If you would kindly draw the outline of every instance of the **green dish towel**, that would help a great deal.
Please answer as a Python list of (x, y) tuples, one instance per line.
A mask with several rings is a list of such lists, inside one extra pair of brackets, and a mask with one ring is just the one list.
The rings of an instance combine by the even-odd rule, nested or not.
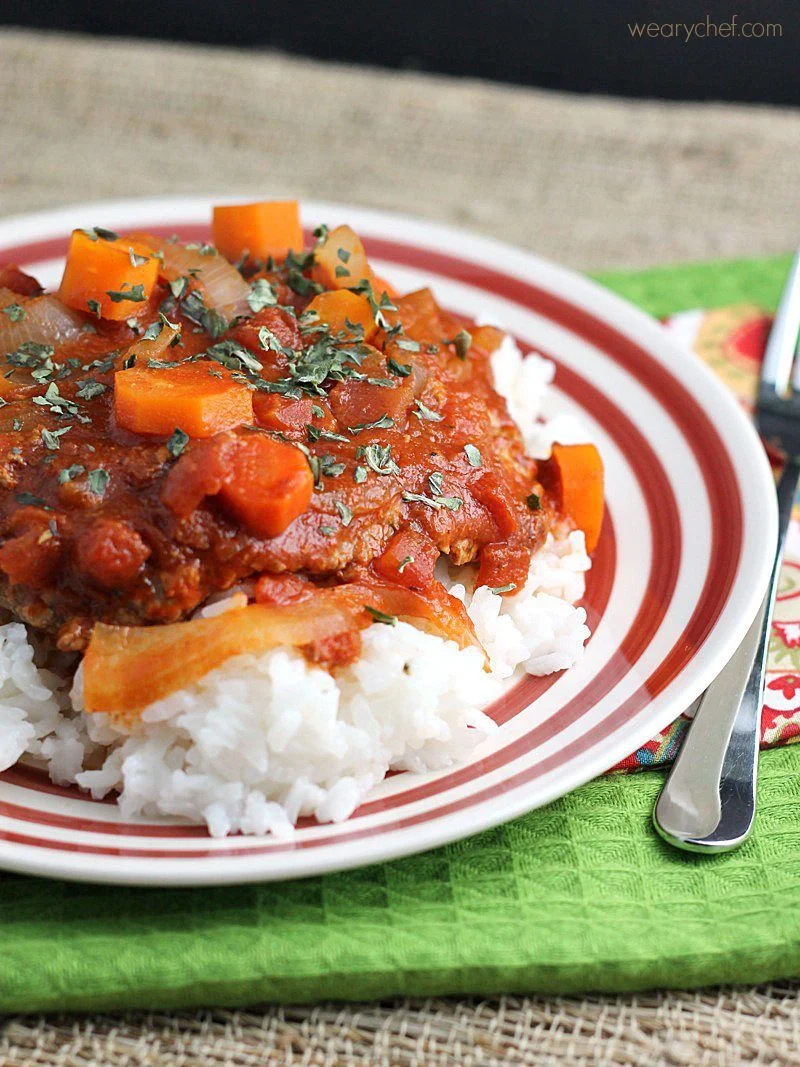
[[(800, 974), (800, 747), (791, 747), (762, 754), (758, 824), (752, 839), (736, 853), (712, 859), (684, 856), (664, 846), (651, 830), (650, 813), (664, 776), (657, 771), (599, 779), (548, 807), (489, 832), (427, 854), (355, 871), (288, 883), (191, 890), (146, 890), (84, 885), (0, 875), (0, 1008), (3, 1012), (244, 1005), (266, 1000), (303, 1001), (460, 993), (614, 991), (779, 979)], [(774, 307), (789, 262), (783, 260), (686, 266), (602, 277), (604, 282), (658, 316), (684, 308), (721, 306), (745, 299)]]

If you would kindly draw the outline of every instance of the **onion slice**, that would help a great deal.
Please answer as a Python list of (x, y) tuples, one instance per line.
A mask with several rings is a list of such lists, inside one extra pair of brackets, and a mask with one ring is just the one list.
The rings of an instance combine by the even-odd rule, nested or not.
[(122, 627), (96, 623), (83, 662), (83, 702), (87, 712), (105, 712), (121, 727), (130, 728), (143, 708), (194, 682), (233, 656), (246, 653), (261, 654), (279, 645), (298, 647), (342, 633), (354, 626), (351, 614), (335, 604), (311, 601), (287, 607), (253, 604), (212, 617), (165, 625), (138, 627)]
[[(9, 289), (3, 287), (0, 291), (0, 355), (16, 351), (23, 343), (34, 342), (39, 344), (54, 345), (73, 339), (85, 328), (86, 318), (65, 306), (53, 293), (31, 298), (23, 297)], [(22, 310), (18, 318), (7, 313), (5, 309), (14, 304)]]
[(250, 316), (252, 311), (247, 301), (250, 290), (249, 286), (237, 269), (225, 257), (210, 246), (189, 246), (179, 243), (166, 241), (145, 233), (129, 235), (161, 254), (161, 275), (169, 282), (174, 282), (183, 277), (196, 284), (202, 295), (206, 307), (225, 317), (229, 321), (238, 316)]
[(122, 627), (96, 623), (83, 662), (83, 702), (87, 712), (105, 712), (123, 729), (129, 729), (146, 706), (192, 684), (233, 656), (245, 653), (260, 654), (281, 645), (300, 648), (371, 625), (379, 612), (389, 621), (395, 617), (410, 619), (462, 646), (479, 645), (465, 607), (437, 582), (424, 595), (389, 583), (355, 583), (316, 591), (307, 600), (281, 605), (257, 603), (180, 623), (141, 627)]

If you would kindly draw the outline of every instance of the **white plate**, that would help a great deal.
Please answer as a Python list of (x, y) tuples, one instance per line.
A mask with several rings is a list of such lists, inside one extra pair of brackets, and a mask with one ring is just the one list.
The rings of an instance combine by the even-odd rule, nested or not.
[[(723, 667), (749, 626), (764, 592), (776, 531), (776, 507), (770, 470), (756, 435), (734, 400), (703, 366), (675, 345), (654, 320), (587, 279), (503, 244), (417, 220), (338, 205), (304, 204), (304, 225), (350, 223), (363, 237), (376, 270), (403, 291), (430, 284), (443, 304), (456, 312), (493, 318), (510, 328), (523, 348), (535, 348), (558, 362), (556, 386), (565, 406), (588, 418), (607, 468), (608, 516), (590, 577), (586, 601), (594, 634), (581, 665), (559, 676), (518, 682), (490, 711), (503, 727), (464, 766), (431, 775), (393, 775), (345, 824), (303, 825), (292, 842), (240, 836), (214, 841), (202, 829), (168, 820), (124, 822), (113, 803), (93, 802), (75, 790), (57, 788), (40, 774), (19, 766), (0, 776), (0, 866), (19, 871), (81, 880), (136, 884), (219, 884), (302, 876), (361, 865), (425, 850), (475, 833), (541, 806), (605, 771), (672, 721)], [(176, 231), (192, 239), (207, 238), (211, 199), (162, 199), (84, 205), (0, 222), (0, 262), (15, 262), (51, 286), (59, 279), (66, 238), (74, 227)]]

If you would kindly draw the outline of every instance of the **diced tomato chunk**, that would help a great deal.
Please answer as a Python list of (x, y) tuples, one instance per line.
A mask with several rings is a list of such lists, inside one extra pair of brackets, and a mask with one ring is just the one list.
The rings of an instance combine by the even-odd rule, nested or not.
[(350, 428), (375, 422), (388, 415), (393, 421), (395, 426), (402, 427), (405, 423), (414, 398), (410, 379), (406, 379), (402, 383), (390, 388), (372, 384), (367, 381), (345, 381), (334, 386), (330, 393), (329, 398), (332, 411), (340, 426)]
[(50, 524), (47, 512), (36, 509), (23, 508), (11, 517), (10, 531), (13, 535), (0, 546), (0, 567), (13, 585), (25, 585), (35, 589), (42, 588), (50, 582), (60, 561), (61, 553), (61, 544)]
[(269, 538), (278, 536), (308, 507), (313, 491), (313, 476), (305, 456), (298, 448), (255, 432), (239, 434), (229, 432), (205, 441), (194, 442), (181, 456), (168, 475), (161, 492), (162, 501), (180, 518), (188, 518), (206, 497), (217, 497), (224, 508), (240, 523), (256, 535)]
[(293, 399), (277, 394), (260, 392), (253, 395), (253, 409), (257, 424), (265, 428), (282, 432), (305, 432), (307, 426), (311, 423), (313, 402), (309, 396)]
[(135, 578), (143, 564), (150, 554), (150, 550), (135, 529), (125, 522), (119, 520), (107, 519), (98, 522), (87, 530), (76, 543), (76, 559), (78, 567), (88, 576), (100, 585), (109, 588), (127, 585)]
[(440, 554), (436, 545), (422, 533), (408, 529), (396, 532), (388, 543), (382, 555), (375, 560), (373, 566), (375, 571), (382, 577), (410, 588), (420, 588), (427, 587), (433, 579), (435, 566)]
[(266, 327), (285, 348), (296, 350), (301, 347), (302, 340), (297, 321), (288, 311), (274, 307), (267, 307), (258, 312), (251, 318), (234, 329), (229, 335), (262, 359), (267, 357), (267, 352), (260, 342), (259, 335), (262, 328)]

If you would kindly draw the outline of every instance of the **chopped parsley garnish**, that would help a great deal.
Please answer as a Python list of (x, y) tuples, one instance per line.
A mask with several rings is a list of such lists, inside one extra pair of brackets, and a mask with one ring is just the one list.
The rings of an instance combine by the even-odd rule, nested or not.
[(516, 589), (516, 583), (511, 582), (501, 586), (495, 587), (490, 587), (490, 592), (496, 595), (500, 595), (507, 592), (510, 592)]
[(135, 268), (143, 265), (148, 262), (148, 257), (137, 254), (132, 246), (128, 248), (131, 265)]
[(368, 445), (359, 447), (356, 452), (357, 458), (363, 458), (371, 469), (380, 475), (400, 474), (400, 468), (391, 456), (391, 445), (382, 446), (376, 443), (372, 443)]
[(422, 420), (436, 422), (442, 421), (444, 417), (443, 415), (430, 409), (419, 400), (415, 400), (415, 404), (418, 410), (412, 413)]
[(215, 361), (230, 370), (250, 372), (258, 376), (262, 369), (260, 362), (249, 350), (234, 340), (225, 340), (211, 346), (202, 354), (206, 357)]
[(89, 229), (82, 229), (81, 232), (95, 243), (98, 239), (109, 241), (115, 241), (120, 238), (115, 232), (99, 227), (94, 227)]
[(179, 457), (184, 450), (189, 441), (189, 435), (179, 428), (176, 427), (166, 444), (167, 451), (175, 458)]
[(304, 277), (298, 268), (291, 268), (288, 272), (286, 281), (288, 286), (297, 294), (303, 296), (319, 293), (323, 291), (323, 287), (318, 283)]
[(465, 360), (472, 343), (472, 338), (469, 332), (465, 329), (461, 329), (455, 336), (452, 341), (459, 359)]
[(169, 287), (173, 297), (177, 300), (181, 299), (189, 283), (189, 280), (186, 276), (182, 276), (169, 283)]
[(352, 521), (353, 517), (353, 512), (347, 505), (342, 502), (337, 500), (335, 501), (335, 505), (341, 519), (342, 524), (344, 527), (348, 527)]
[(526, 503), (529, 509), (533, 511), (537, 511), (541, 509), (541, 501), (539, 495), (536, 493), (530, 493), (526, 499)]
[(394, 420), (387, 414), (385, 414), (374, 421), (347, 427), (348, 431), (354, 435), (370, 429), (391, 429), (394, 425)]
[(58, 473), (58, 480), (59, 484), (64, 484), (75, 479), (84, 473), (85, 473), (85, 467), (79, 464), (75, 464), (63, 469)]
[(308, 423), (306, 427), (308, 439), (313, 443), (321, 439), (344, 443), (348, 443), (349, 439), (342, 435), (329, 431), (320, 429)]
[(321, 533), (326, 537), (331, 536), (335, 533), (335, 528), (328, 525), (321, 525), (319, 528)]
[(88, 488), (94, 495), (102, 496), (105, 492), (110, 481), (110, 475), (104, 468), (97, 468), (88, 472), (87, 477)]
[(398, 573), (402, 573), (405, 568), (410, 564), (414, 562), (414, 557), (410, 555), (406, 555), (398, 566)]
[(346, 463), (336, 461), (334, 457), (329, 454), (325, 454), (319, 458), (320, 473), (324, 476), (334, 478), (340, 476), (346, 468)]
[(26, 313), (24, 308), (19, 303), (11, 303), (2, 308), (2, 312), (13, 322), (18, 322), (24, 320)]
[(428, 480), (431, 491), (434, 495), (441, 495), (443, 490), (443, 475), (439, 472), (434, 472), (428, 475)]
[(143, 283), (124, 288), (119, 291), (110, 290), (105, 292), (113, 302), (118, 303), (125, 301), (138, 302), (143, 302), (146, 300)]
[(375, 622), (393, 626), (397, 624), (397, 617), (386, 613), (376, 608), (369, 605), (364, 605), (365, 609), (372, 617)]
[(337, 251), (337, 255), (338, 259), (344, 263), (350, 262), (351, 255), (350, 251), (340, 246)]
[(89, 309), (98, 319), (101, 318), (101, 306), (100, 302), (94, 299), (88, 299), (86, 303)]
[(200, 293), (196, 289), (182, 299), (182, 308), (185, 315), (192, 321), (201, 327), (215, 339), (227, 330), (228, 326), (227, 320), (220, 314), (214, 310), (207, 308)]
[(79, 387), (75, 395), (84, 400), (91, 400), (101, 395), (107, 391), (108, 386), (96, 380), (89, 378), (90, 379), (78, 380)]
[(438, 495), (431, 497), (425, 495), (405, 491), (402, 495), (402, 499), (407, 502), (414, 502), (423, 504), (437, 510), (443, 507), (452, 511), (456, 511), (460, 509), (463, 503), (461, 499), (457, 497)]
[(52, 451), (58, 450), (60, 446), (59, 438), (69, 431), (72, 428), (68, 426), (61, 429), (54, 431), (49, 430), (44, 427), (41, 431), (41, 438), (46, 448)]
[(464, 446), (464, 451), (468, 461), (471, 466), (478, 468), (482, 467), (482, 456), (480, 450), (473, 444), (469, 443)]
[(356, 483), (359, 484), (363, 483), (366, 479), (368, 473), (366, 468), (360, 465), (356, 465), (353, 476)]
[(17, 502), (24, 506), (33, 506), (40, 507), (47, 510), (51, 510), (43, 499), (28, 492), (20, 492), (15, 494), (15, 498)]
[(350, 277), (350, 271), (344, 266), (340, 265), (336, 265), (334, 273), (336, 278)]
[(419, 352), (421, 347), (419, 343), (411, 338), (404, 337), (400, 337), (396, 339), (395, 343), (397, 347), (405, 351), (414, 352)]
[(412, 365), (399, 363), (392, 358), (390, 358), (387, 363), (388, 368), (390, 372), (400, 377), (408, 377), (412, 372)]
[(248, 305), (254, 314), (266, 307), (277, 305), (277, 293), (274, 287), (265, 279), (259, 278), (252, 283), (247, 299)]

